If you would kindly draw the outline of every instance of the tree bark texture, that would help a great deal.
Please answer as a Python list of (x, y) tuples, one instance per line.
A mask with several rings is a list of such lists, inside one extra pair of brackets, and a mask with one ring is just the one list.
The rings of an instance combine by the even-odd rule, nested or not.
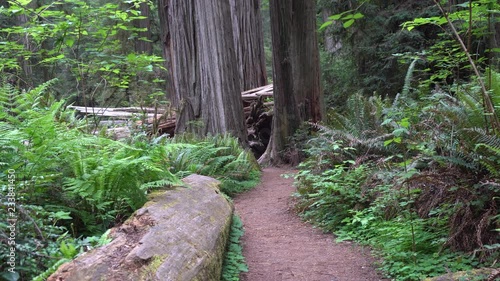
[(260, 162), (264, 163), (268, 162), (275, 163), (281, 162), (285, 158), (279, 154), (286, 149), (289, 143), (289, 139), (299, 128), (304, 121), (319, 122), (322, 116), (322, 93), (320, 85), (319, 55), (316, 31), (316, 10), (315, 1), (303, 0), (270, 0), (272, 44), (273, 48), (274, 111), (272, 137), (265, 154), (261, 157)]
[(152, 54), (153, 48), (151, 41), (151, 27), (150, 20), (151, 22), (150, 15), (150, 8), (148, 2), (141, 2), (139, 8), (142, 16), (146, 17), (146, 18), (134, 21), (134, 26), (141, 29), (146, 29), (138, 32), (139, 40), (135, 40), (135, 51), (138, 53), (144, 53), (150, 55)]
[(253, 89), (267, 84), (267, 78), (263, 37), (262, 21), (260, 9), (260, 0), (230, 0), (232, 24), (234, 40), (240, 83), (242, 91)]
[(231, 23), (231, 13), (229, 0), (159, 0), (159, 5), (166, 64), (169, 74), (168, 90), (172, 102), (177, 111), (176, 133), (189, 131), (200, 135), (230, 133), (242, 141), (246, 139), (244, 119), (241, 98), (241, 91)]
[[(50, 79), (48, 75), (48, 69), (45, 67), (41, 67), (42, 73), (42, 77), (35, 77), (38, 75), (34, 75), (33, 66), (38, 64), (38, 60), (33, 57), (27, 60), (22, 57), (19, 57), (18, 60), (22, 70), (22, 79), (19, 79), (19, 83), (24, 86), (29, 87), (33, 87), (36, 83), (37, 78), (44, 79), (43, 81), (46, 81)], [(32, 51), (30, 52), (36, 53), (38, 49), (35, 42), (31, 37), (29, 33), (26, 33), (20, 37), (19, 41), (23, 43), (25, 50)], [(17, 21), (16, 25), (21, 26), (26, 25), (29, 21), (29, 15), (22, 14), (16, 17)], [(26, 5), (27, 10), (28, 9), (36, 10), (39, 6), (37, 1), (33, 1)]]

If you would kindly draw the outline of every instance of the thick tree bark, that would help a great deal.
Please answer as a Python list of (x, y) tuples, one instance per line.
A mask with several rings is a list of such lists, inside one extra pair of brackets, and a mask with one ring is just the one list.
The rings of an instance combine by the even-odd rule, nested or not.
[(263, 38), (262, 21), (260, 9), (260, 0), (230, 0), (231, 8), (233, 32), (238, 69), (242, 91), (256, 88), (267, 84), (267, 79), (264, 48)]
[(316, 1), (302, 0), (294, 0), (292, 5), (293, 9), (293, 29), (292, 43), (293, 59), (292, 64), (294, 88), (294, 95), (298, 96), (298, 104), (301, 117), (301, 121), (319, 122), (322, 118), (322, 112), (321, 107), (323, 100), (320, 79), (319, 54), (317, 37), (316, 14)]
[(163, 32), (164, 54), (167, 61), (166, 65), (169, 72), (169, 83), (168, 90), (172, 101), (177, 110), (177, 116), (176, 133), (189, 131), (200, 135), (230, 133), (242, 141), (246, 139), (245, 127), (240, 92), (241, 92), (231, 24), (231, 14), (229, 0), (208, 0), (204, 1), (190, 0), (159, 0), (160, 16)]
[(135, 52), (140, 53), (152, 54), (152, 49), (153, 51), (151, 40), (150, 8), (147, 2), (140, 3), (140, 8), (141, 16), (147, 17), (146, 18), (134, 21), (134, 26), (138, 28), (146, 29), (138, 32), (139, 40), (135, 40)]
[(185, 1), (171, 0), (159, 0), (158, 5), (161, 28), (161, 33), (163, 44), (163, 55), (166, 61), (166, 68), (169, 74), (167, 81), (167, 95), (175, 107), (180, 110), (182, 105), (182, 111), (177, 113), (177, 131), (181, 132), (186, 130), (189, 122), (198, 118), (201, 114), (201, 87), (197, 63), (195, 31), (194, 4), (192, 0)]
[(319, 122), (322, 117), (322, 93), (320, 85), (319, 57), (316, 30), (316, 12), (315, 1), (303, 0), (271, 0), (270, 5), (273, 55), (274, 105), (273, 127), (271, 141), (265, 154), (258, 160), (262, 163), (276, 164), (287, 160), (282, 153), (289, 146), (289, 139), (299, 128), (304, 121)]

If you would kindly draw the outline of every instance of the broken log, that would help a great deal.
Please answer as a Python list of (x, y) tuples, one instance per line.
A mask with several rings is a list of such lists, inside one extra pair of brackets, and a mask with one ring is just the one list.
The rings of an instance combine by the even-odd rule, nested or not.
[[(266, 147), (270, 136), (272, 113), (271, 111), (274, 104), (272, 101), (266, 103), (265, 99), (273, 96), (273, 84), (263, 86), (242, 92), (241, 94), (243, 105), (243, 109), (246, 121), (250, 146), (255, 148), (254, 151), (260, 151), (262, 147)], [(151, 133), (174, 135), (176, 124), (175, 112), (162, 108), (128, 107), (113, 108), (99, 107), (68, 106), (85, 116), (96, 116), (116, 120), (129, 120), (135, 117), (142, 117), (145, 124), (140, 121), (135, 121), (136, 126), (146, 125)]]

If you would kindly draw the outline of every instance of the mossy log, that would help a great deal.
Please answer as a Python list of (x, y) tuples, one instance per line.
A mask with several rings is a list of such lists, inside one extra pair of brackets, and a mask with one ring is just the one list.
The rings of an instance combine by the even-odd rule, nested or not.
[(153, 280), (184, 281), (192, 280), (215, 281), (220, 281), (223, 257), (230, 228), (233, 206), (219, 191), (219, 181), (208, 177), (197, 175), (191, 175), (183, 180), (188, 187), (178, 187), (174, 189), (155, 193), (150, 196), (150, 201), (137, 211), (122, 225), (112, 229), (111, 234), (113, 241), (106, 245), (86, 253), (74, 260), (61, 266), (48, 280), (53, 281), (84, 281), (88, 280), (125, 281)]

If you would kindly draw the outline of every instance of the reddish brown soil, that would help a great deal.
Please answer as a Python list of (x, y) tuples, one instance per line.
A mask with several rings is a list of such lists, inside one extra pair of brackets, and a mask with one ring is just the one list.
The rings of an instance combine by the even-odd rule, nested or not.
[(242, 281), (280, 281), (284, 280), (297, 281), (368, 281), (385, 280), (374, 270), (373, 261), (368, 249), (361, 247), (349, 242), (335, 243), (333, 235), (324, 233), (301, 220), (293, 211), (291, 195), (295, 190), (293, 186), (293, 179), (286, 179), (280, 176), (293, 171), (280, 168), (265, 168), (263, 172), (262, 183), (250, 191), (240, 195), (235, 200), (235, 207), (243, 222), (245, 230), (242, 240), (244, 249), (243, 251), (250, 271), (242, 274)]

